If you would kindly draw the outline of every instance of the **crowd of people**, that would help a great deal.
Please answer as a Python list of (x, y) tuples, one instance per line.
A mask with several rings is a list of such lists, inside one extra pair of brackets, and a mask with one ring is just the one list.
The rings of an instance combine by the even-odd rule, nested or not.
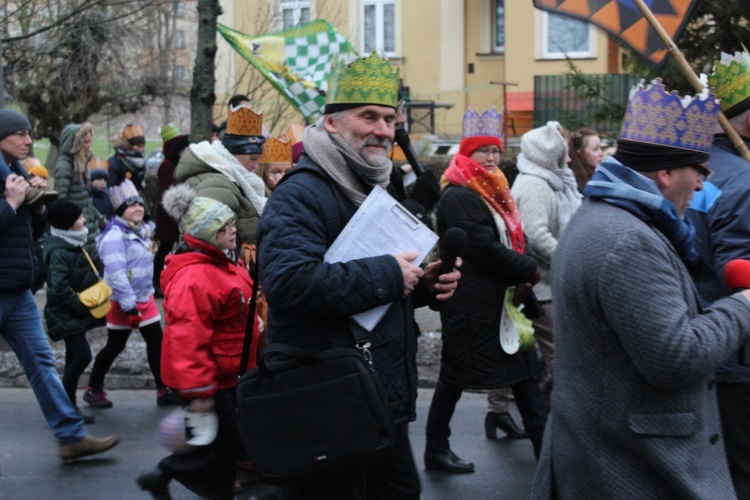
[[(180, 405), (187, 426), (210, 436), (199, 445), (181, 446), (136, 479), (154, 498), (168, 498), (172, 480), (207, 498), (234, 498), (236, 468), (247, 460), (236, 417), (237, 374), (257, 365), (263, 344), (287, 344), (312, 353), (353, 344), (353, 315), (389, 304), (377, 326), (364, 332), (371, 345), (367, 352), (388, 401), (395, 428), (395, 441), (383, 459), (287, 487), (291, 498), (420, 498), (420, 480), (409, 437), (409, 423), (415, 421), (417, 385), (415, 307), (429, 306), (439, 311), (443, 329), (440, 371), (426, 423), (425, 469), (470, 474), (477, 465), (456, 455), (450, 444), (450, 424), (464, 389), (488, 390), (486, 437), (528, 438), (538, 463), (531, 498), (749, 498), (750, 490), (748, 396), (750, 361), (736, 354), (750, 337), (750, 291), (724, 287), (723, 272), (732, 259), (748, 259), (749, 219), (741, 215), (750, 198), (750, 167), (716, 125), (720, 108), (746, 143), (750, 142), (750, 54), (738, 53), (716, 62), (709, 91), (685, 99), (667, 91), (659, 80), (633, 88), (613, 155), (603, 154), (601, 137), (589, 127), (570, 132), (553, 120), (522, 135), (511, 184), (503, 169), (502, 115), (496, 110), (465, 110), (460, 148), (443, 173), (424, 172), (410, 189), (389, 155), (397, 127), (405, 121), (396, 70), (377, 54), (333, 66), (324, 113), (296, 141), (294, 132), (271, 138), (247, 96), (234, 96), (216, 138), (194, 144), (172, 123), (161, 128), (164, 159), (157, 172), (158, 196), (145, 201), (144, 131), (140, 125), (128, 125), (114, 143), (115, 155), (107, 161), (92, 156), (93, 125), (69, 124), (62, 132), (52, 191), (44, 166), (27, 158), (31, 140), (29, 119), (15, 111), (0, 109), (0, 249), (0, 333), (17, 354), (67, 463), (111, 449), (118, 437), (92, 438), (82, 426), (96, 420), (79, 409), (76, 393), (81, 375), (95, 359), (82, 398), (91, 408), (111, 408), (104, 379), (135, 327), (142, 333), (159, 406)], [(415, 265), (416, 251), (329, 263), (325, 254), (376, 185), (426, 222), (432, 210), (437, 234), (462, 230), (468, 243), (454, 261)], [(102, 279), (113, 289), (106, 317), (93, 315), (77, 295)], [(93, 357), (85, 332), (106, 324), (107, 344)], [(65, 367), (60, 378), (46, 337), (66, 342)], [(32, 294), (47, 279), (46, 334)], [(507, 410), (511, 393), (523, 421), (520, 427)], [(240, 366), (243, 343), (248, 335), (253, 346), (245, 366)]]

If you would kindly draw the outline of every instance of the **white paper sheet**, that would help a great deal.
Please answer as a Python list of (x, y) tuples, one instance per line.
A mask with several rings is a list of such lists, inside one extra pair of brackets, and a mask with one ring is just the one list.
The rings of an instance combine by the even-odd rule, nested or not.
[[(420, 265), (434, 247), (438, 240), (438, 236), (422, 223), (383, 189), (376, 186), (342, 231), (323, 257), (326, 262), (343, 262), (388, 254), (393, 255), (416, 251), (420, 254), (411, 264)], [(391, 305), (387, 304), (351, 317), (367, 331), (372, 331)]]

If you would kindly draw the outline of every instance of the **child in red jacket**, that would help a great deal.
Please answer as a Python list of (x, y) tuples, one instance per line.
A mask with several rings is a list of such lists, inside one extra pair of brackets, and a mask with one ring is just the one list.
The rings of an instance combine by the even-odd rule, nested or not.
[[(168, 498), (168, 482), (174, 478), (200, 496), (219, 499), (234, 497), (234, 479), (239, 437), (235, 414), (236, 407), (235, 392), (243, 343), (249, 319), (249, 302), (252, 292), (252, 281), (243, 263), (236, 258), (237, 234), (235, 214), (225, 204), (209, 198), (195, 196), (195, 191), (186, 185), (179, 185), (165, 192), (163, 205), (175, 220), (180, 220), (185, 240), (175, 255), (168, 256), (161, 278), (167, 327), (164, 331), (161, 368), (162, 379), (166, 385), (176, 391), (186, 412), (186, 427), (192, 428), (194, 437), (212, 442), (206, 445), (190, 447), (163, 459), (157, 467), (140, 475), (137, 484), (157, 498)], [(257, 324), (252, 322), (253, 345), (257, 345)], [(249, 368), (255, 365), (256, 353), (250, 353)]]

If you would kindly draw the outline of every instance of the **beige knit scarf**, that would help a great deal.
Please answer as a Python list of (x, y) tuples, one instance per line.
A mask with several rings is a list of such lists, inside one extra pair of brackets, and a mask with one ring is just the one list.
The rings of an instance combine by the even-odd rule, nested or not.
[(392, 163), (387, 167), (375, 166), (371, 165), (359, 154), (338, 134), (330, 134), (325, 130), (323, 122), (324, 117), (320, 117), (315, 124), (307, 128), (303, 137), (303, 141), (307, 155), (328, 174), (341, 189), (345, 196), (358, 208), (366, 198), (366, 191), (359, 178), (372, 186), (378, 185), (384, 188), (388, 186), (392, 167)]

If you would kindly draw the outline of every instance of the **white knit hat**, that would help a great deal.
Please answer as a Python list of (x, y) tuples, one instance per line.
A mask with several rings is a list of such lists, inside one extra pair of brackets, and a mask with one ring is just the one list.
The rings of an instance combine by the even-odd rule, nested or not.
[(551, 169), (565, 167), (568, 154), (567, 142), (562, 135), (562, 127), (559, 122), (553, 121), (549, 121), (546, 125), (531, 130), (525, 133), (521, 138), (521, 151), (528, 160), (540, 166)]

